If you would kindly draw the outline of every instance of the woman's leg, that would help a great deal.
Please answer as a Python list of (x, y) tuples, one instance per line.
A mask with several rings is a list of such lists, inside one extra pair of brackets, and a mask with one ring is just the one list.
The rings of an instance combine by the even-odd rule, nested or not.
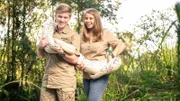
[(87, 79), (83, 79), (83, 84), (85, 91), (85, 92), (87, 95), (88, 96), (89, 95), (90, 83), (91, 80)]
[(101, 101), (102, 97), (103, 94), (106, 88), (108, 81), (109, 75), (105, 75), (97, 79), (93, 80), (91, 79), (92, 80), (88, 80), (84, 79), (83, 82), (84, 80), (83, 84), (84, 83), (85, 90), (88, 97), (88, 101)]

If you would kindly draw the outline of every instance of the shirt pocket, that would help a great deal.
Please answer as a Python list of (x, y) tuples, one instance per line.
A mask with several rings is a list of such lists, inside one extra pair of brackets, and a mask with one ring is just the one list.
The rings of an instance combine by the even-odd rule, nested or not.
[(98, 53), (96, 54), (101, 54), (105, 52), (107, 48), (107, 44), (104, 42), (96, 42), (98, 43), (94, 43), (92, 46), (92, 51)]
[(88, 47), (91, 51), (93, 53), (97, 53), (98, 52), (98, 48), (99, 48), (98, 44), (93, 44)]

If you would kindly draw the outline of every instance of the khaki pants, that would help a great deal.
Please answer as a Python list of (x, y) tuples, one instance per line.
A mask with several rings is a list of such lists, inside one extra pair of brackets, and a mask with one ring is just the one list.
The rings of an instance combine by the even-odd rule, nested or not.
[(75, 101), (75, 92), (72, 88), (68, 88), (64, 89), (63, 88), (57, 89), (52, 89), (44, 87), (41, 88), (40, 101)]

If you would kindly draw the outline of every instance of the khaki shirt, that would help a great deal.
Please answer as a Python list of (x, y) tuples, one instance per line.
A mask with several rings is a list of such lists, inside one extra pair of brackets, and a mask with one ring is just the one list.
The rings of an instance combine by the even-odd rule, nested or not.
[[(57, 54), (48, 54), (47, 52), (46, 59), (46, 67), (43, 79), (42, 80), (42, 86), (49, 88), (67, 88), (67, 89), (71, 88), (73, 89), (70, 89), (74, 91), (76, 87), (76, 73), (74, 65), (67, 62), (60, 56)], [(59, 39), (61, 39), (66, 42), (72, 44), (78, 48), (76, 53), (75, 54), (79, 55), (80, 39), (79, 35), (74, 31), (67, 26), (63, 31), (64, 32), (58, 33), (54, 33), (53, 37)]]
[[(118, 56), (122, 51), (123, 50), (125, 49), (120, 47), (122, 45), (124, 45), (124, 43), (119, 40), (112, 34), (107, 31), (104, 31), (103, 40), (104, 41), (95, 42), (89, 43), (91, 42), (85, 42), (82, 40), (81, 39), (81, 44), (80, 48), (81, 54), (83, 54), (87, 59), (92, 60), (101, 60), (106, 59), (106, 50), (107, 50), (109, 45), (111, 45), (115, 46), (115, 47), (112, 53), (114, 56)], [(83, 78), (90, 79), (89, 75), (87, 74), (89, 73), (84, 72), (83, 74)]]

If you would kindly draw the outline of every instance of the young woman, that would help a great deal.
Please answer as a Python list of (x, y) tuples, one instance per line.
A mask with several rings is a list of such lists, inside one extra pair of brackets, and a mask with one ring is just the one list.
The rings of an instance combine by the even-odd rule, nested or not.
[[(82, 40), (81, 41), (80, 50), (81, 54), (85, 56), (85, 58), (86, 58), (90, 60), (102, 60), (106, 59), (106, 52), (108, 48), (109, 44), (110, 45), (114, 46), (114, 49), (112, 53), (114, 58), (115, 57), (118, 56), (125, 48), (125, 44), (119, 40), (112, 34), (107, 31), (103, 30), (103, 29), (99, 12), (95, 9), (93, 8), (89, 8), (84, 11), (83, 18), (83, 25), (81, 37)], [(105, 75), (97, 79), (92, 79), (89, 74), (90, 73), (83, 72), (83, 82), (86, 93), (88, 97), (88, 101), (101, 101), (102, 97), (108, 82), (108, 79), (109, 75)], [(82, 66), (78, 66), (79, 68), (84, 69)]]

